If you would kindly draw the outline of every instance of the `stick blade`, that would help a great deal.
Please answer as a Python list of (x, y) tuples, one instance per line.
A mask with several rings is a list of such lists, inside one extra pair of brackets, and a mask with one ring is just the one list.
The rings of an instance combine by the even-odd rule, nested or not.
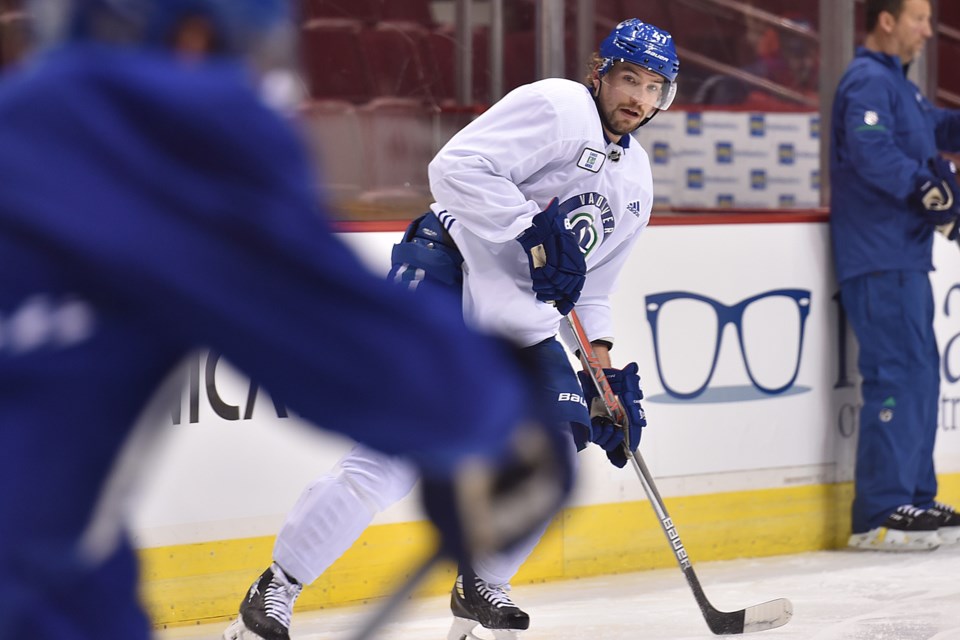
[(793, 611), (792, 604), (789, 600), (781, 598), (748, 607), (737, 611), (727, 612), (717, 610), (705, 601), (700, 605), (705, 620), (712, 633), (716, 635), (736, 635), (757, 632), (775, 628), (785, 625), (791, 619)]
[(791, 602), (783, 597), (749, 607), (744, 612), (744, 624), (743, 633), (757, 632), (780, 627), (789, 622), (793, 614), (793, 607)]

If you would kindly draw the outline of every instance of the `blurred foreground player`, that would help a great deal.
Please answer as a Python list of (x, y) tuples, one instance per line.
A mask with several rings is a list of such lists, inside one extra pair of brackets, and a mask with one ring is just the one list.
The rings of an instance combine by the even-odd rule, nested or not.
[[(333, 237), (321, 217), (306, 152), (286, 120), (259, 97), (257, 77), (244, 55), (265, 71), (292, 49), (286, 3), (279, 0), (53, 0), (32, 6), (42, 46), (39, 53), (0, 87), (0, 391), (0, 638), (20, 640), (146, 640), (151, 629), (137, 599), (137, 565), (124, 522), (123, 496), (140, 458), (158, 420), (135, 420), (147, 404), (169, 417), (175, 366), (196, 348), (213, 347), (312, 422), (330, 427), (391, 454), (408, 453), (424, 477), (426, 511), (438, 523), (449, 556), (498, 548), (544, 524), (559, 506), (571, 480), (562, 435), (543, 429), (549, 410), (531, 406), (529, 376), (514, 361), (514, 349), (466, 330), (456, 302), (426, 293), (419, 300), (373, 276)], [(477, 520), (454, 499), (465, 483), (459, 465), (468, 454), (481, 462), (480, 474), (492, 483), (506, 467), (513, 482), (499, 483), (524, 508), (508, 527), (488, 529), (498, 519), (483, 521), (484, 546), (474, 545)], [(469, 507), (495, 512), (502, 503), (483, 491)]]
[[(558, 337), (563, 317), (575, 307), (629, 416), (629, 448), (636, 449), (645, 422), (637, 363), (613, 370), (609, 354), (613, 341), (611, 296), (621, 270), (652, 213), (653, 187), (648, 156), (630, 134), (670, 105), (675, 94), (679, 63), (671, 35), (633, 18), (618, 24), (601, 44), (584, 84), (564, 79), (548, 79), (517, 88), (454, 136), (429, 165), (431, 188), (436, 201), (431, 212), (413, 223), (393, 253), (393, 279), (420, 295), (437, 288), (455, 291), (462, 299), (469, 323), (507, 338), (521, 348), (542, 374), (541, 394), (559, 410), (564, 428), (572, 433), (571, 450), (593, 442), (603, 448), (613, 465), (624, 467), (623, 432), (600, 419), (592, 422), (587, 406), (596, 393), (590, 380), (575, 375)], [(314, 581), (347, 550), (378, 513), (410, 492), (417, 476), (411, 465), (358, 445), (332, 471), (307, 486), (277, 535), (272, 564), (254, 583), (225, 639), (288, 640), (293, 603), (304, 585)], [(502, 640), (513, 638), (530, 625), (530, 617), (511, 600), (508, 583), (539, 541), (542, 529), (508, 552), (486, 555), (462, 564), (450, 597), (454, 621), (447, 640), (471, 640), (478, 625)]]

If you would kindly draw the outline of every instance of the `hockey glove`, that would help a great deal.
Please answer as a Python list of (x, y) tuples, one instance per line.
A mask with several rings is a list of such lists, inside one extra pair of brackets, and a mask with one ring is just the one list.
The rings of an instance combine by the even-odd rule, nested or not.
[(929, 160), (926, 166), (919, 171), (915, 180), (916, 184), (914, 199), (927, 220), (934, 225), (952, 241), (958, 235), (957, 220), (960, 215), (960, 190), (956, 178), (956, 167), (952, 162), (938, 156)]
[(573, 484), (573, 463), (567, 436), (558, 429), (531, 423), (518, 428), (508, 452), (502, 460), (469, 459), (458, 468), (450, 478), (423, 477), (421, 483), (424, 509), (440, 532), (442, 552), (451, 559), (470, 562), (479, 555), (486, 556), (506, 550), (540, 528), (556, 514), (569, 494)]
[(455, 291), (459, 294), (462, 284), (462, 268), (463, 258), (458, 249), (434, 213), (428, 213), (411, 222), (405, 232), (402, 240), (393, 246), (391, 258), (392, 265), (388, 279), (414, 292), (424, 282), (432, 289), (438, 285)]
[(532, 225), (517, 238), (527, 254), (533, 289), (539, 301), (553, 303), (562, 315), (568, 314), (578, 300), (585, 281), (586, 267), (584, 255), (566, 217), (560, 214), (555, 197), (544, 210), (533, 218)]
[(604, 373), (613, 391), (621, 402), (627, 417), (627, 424), (624, 428), (613, 423), (603, 406), (595, 385), (587, 372), (581, 371), (577, 373), (584, 391), (584, 396), (591, 410), (591, 440), (603, 448), (612, 464), (621, 468), (627, 464), (627, 458), (622, 445), (625, 434), (629, 439), (629, 446), (631, 453), (636, 450), (646, 423), (645, 414), (640, 402), (643, 397), (636, 363), (631, 363), (622, 369), (604, 369)]

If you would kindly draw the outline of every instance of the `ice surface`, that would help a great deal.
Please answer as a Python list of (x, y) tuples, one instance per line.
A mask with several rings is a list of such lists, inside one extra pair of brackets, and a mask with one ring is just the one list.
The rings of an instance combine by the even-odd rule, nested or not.
[[(782, 596), (793, 602), (794, 617), (785, 627), (748, 635), (760, 640), (960, 640), (960, 545), (929, 552), (899, 554), (865, 551), (829, 551), (761, 559), (693, 564), (711, 604), (724, 611), (736, 610)], [(670, 569), (534, 585), (517, 585), (512, 592), (513, 599), (531, 614), (531, 629), (521, 635), (521, 640), (686, 640), (714, 638), (706, 626), (680, 570)], [(414, 600), (405, 605), (379, 635), (378, 640), (445, 640), (450, 621), (447, 596)], [(292, 630), (293, 640), (345, 640), (358, 619), (371, 609), (360, 607), (296, 613)], [(225, 623), (160, 631), (157, 640), (219, 640)]]

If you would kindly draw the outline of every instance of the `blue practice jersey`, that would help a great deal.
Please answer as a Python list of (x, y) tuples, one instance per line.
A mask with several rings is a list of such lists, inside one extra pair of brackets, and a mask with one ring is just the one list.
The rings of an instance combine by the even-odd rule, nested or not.
[(0, 471), (0, 638), (83, 638), (136, 640), (148, 636), (147, 624), (135, 603), (135, 561), (123, 534), (98, 559), (84, 554), (81, 544), (114, 459), (146, 401), (175, 364), (195, 348), (214, 348), (305, 418), (390, 453), (410, 454), (426, 473), (446, 474), (463, 452), (498, 453), (523, 406), (526, 384), (498, 342), (469, 333), (461, 321), (459, 300), (426, 293), (416, 298), (368, 273), (323, 222), (306, 152), (289, 123), (262, 103), (245, 68), (235, 60), (181, 61), (160, 52), (82, 44), (45, 53), (0, 85)]

